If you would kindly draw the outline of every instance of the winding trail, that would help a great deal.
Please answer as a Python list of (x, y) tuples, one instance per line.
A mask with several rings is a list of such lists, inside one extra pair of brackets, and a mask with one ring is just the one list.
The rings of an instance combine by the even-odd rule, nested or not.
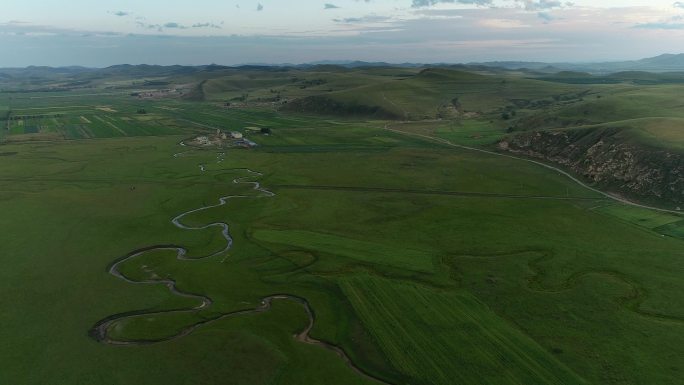
[(383, 99), (395, 107), (403, 112), (404, 116), (404, 118), (408, 120), (409, 114), (406, 110), (397, 104), (386, 96), (385, 92), (383, 92), (382, 95)]
[(383, 128), (388, 131), (404, 135), (413, 136), (437, 142), (448, 146), (466, 150), (478, 152), (496, 156), (508, 158), (535, 164), (557, 172), (568, 178), (577, 184), (585, 188), (601, 195), (609, 199), (626, 205), (682, 216), (684, 213), (680, 211), (666, 209), (637, 203), (608, 193), (590, 186), (567, 172), (557, 167), (538, 161), (508, 154), (504, 154), (489, 150), (457, 144), (445, 139), (428, 135), (403, 131), (391, 128), (386, 124)]
[(362, 370), (356, 366), (342, 348), (330, 343), (313, 338), (310, 333), (315, 323), (315, 314), (307, 300), (299, 296), (287, 294), (273, 294), (262, 299), (260, 305), (254, 308), (225, 313), (197, 322), (182, 329), (175, 335), (154, 340), (129, 340), (112, 338), (109, 334), (109, 330), (115, 323), (128, 319), (183, 313), (194, 313), (210, 307), (213, 303), (212, 299), (205, 295), (187, 292), (178, 288), (175, 279), (157, 279), (133, 280), (120, 271), (120, 266), (128, 261), (154, 251), (175, 251), (177, 259), (183, 261), (195, 261), (211, 258), (225, 253), (233, 247), (233, 241), (228, 224), (224, 222), (215, 222), (199, 227), (188, 226), (182, 222), (183, 218), (192, 214), (226, 205), (230, 199), (247, 198), (274, 197), (274, 193), (262, 187), (259, 182), (247, 180), (264, 175), (250, 169), (233, 169), (228, 171), (243, 171), (249, 173), (249, 175), (233, 179), (233, 184), (251, 184), (259, 194), (255, 196), (243, 195), (232, 195), (221, 197), (218, 204), (202, 207), (184, 212), (170, 220), (173, 225), (183, 230), (198, 231), (219, 227), (226, 245), (219, 251), (200, 257), (188, 257), (188, 251), (184, 247), (172, 245), (163, 245), (151, 246), (133, 251), (113, 262), (107, 270), (110, 274), (131, 284), (142, 285), (165, 285), (173, 295), (197, 300), (199, 304), (193, 307), (159, 311), (139, 310), (112, 315), (96, 323), (88, 332), (91, 337), (101, 343), (117, 346), (144, 346), (173, 340), (183, 337), (208, 324), (221, 320), (238, 316), (269, 312), (274, 301), (289, 301), (300, 305), (307, 314), (308, 322), (304, 329), (292, 337), (297, 341), (306, 344), (320, 347), (333, 352), (344, 361), (347, 366), (360, 376), (378, 383), (390, 385), (391, 384)]

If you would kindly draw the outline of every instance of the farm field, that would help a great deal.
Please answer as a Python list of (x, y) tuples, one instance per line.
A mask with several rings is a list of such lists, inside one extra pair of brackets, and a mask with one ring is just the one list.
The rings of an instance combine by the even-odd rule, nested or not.
[[(395, 366), (401, 368), (418, 383), (422, 377), (426, 383), (438, 384), (467, 383), (525, 383), (568, 384), (584, 382), (531, 340), (508, 325), (475, 298), (465, 293), (453, 292), (438, 292), (416, 285), (365, 276), (347, 278), (341, 281), (341, 287), (364, 323), (368, 326), (379, 345)], [(413, 304), (408, 309), (404, 306), (408, 303)]]
[[(201, 79), (204, 99), (139, 98), (137, 88), (11, 93), (0, 138), (0, 290), (4, 310), (0, 315), (0, 384), (273, 384), (682, 384), (684, 363), (684, 217), (675, 210), (661, 211), (626, 204), (585, 186), (583, 177), (497, 151), (496, 143), (512, 133), (513, 120), (549, 124), (534, 119), (537, 108), (516, 108), (516, 119), (501, 119), (509, 100), (555, 100), (548, 114), (567, 118), (574, 108), (628, 98), (637, 85), (599, 85), (587, 97), (578, 85), (532, 79), (502, 79), (496, 74), (468, 75), (460, 71), (377, 68), (355, 71), (278, 71), (260, 78), (228, 69), (221, 76), (189, 75), (174, 80), (180, 84)], [(274, 107), (263, 101), (280, 92), (281, 98), (300, 99), (324, 93), (337, 101), (356, 100), (404, 116), (395, 121), (381, 115), (337, 114)], [(258, 145), (248, 148), (187, 145), (194, 137), (215, 135), (216, 130), (240, 132)], [(634, 130), (654, 130), (646, 125), (628, 129), (630, 142), (641, 140)], [(414, 103), (409, 102), (416, 89), (432, 89)], [(673, 141), (678, 131), (671, 123), (663, 141)], [(107, 85), (132, 87), (129, 80), (114, 79)], [(458, 114), (443, 103), (468, 105)], [(644, 111), (633, 103), (634, 119)], [(666, 85), (662, 95), (676, 92)]]

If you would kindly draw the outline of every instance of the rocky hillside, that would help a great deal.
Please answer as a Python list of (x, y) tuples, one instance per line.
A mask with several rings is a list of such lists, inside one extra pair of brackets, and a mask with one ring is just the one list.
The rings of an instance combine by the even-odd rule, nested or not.
[(684, 207), (684, 155), (673, 150), (649, 147), (639, 143), (628, 140), (623, 129), (612, 128), (600, 128), (542, 131), (527, 132), (508, 137), (498, 143), (498, 149), (544, 160), (560, 165), (575, 172), (602, 189), (640, 201), (655, 202), (671, 207)]

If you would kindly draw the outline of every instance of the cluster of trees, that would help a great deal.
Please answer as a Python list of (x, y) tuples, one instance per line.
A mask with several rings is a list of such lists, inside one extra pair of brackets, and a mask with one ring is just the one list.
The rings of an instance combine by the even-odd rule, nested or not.
[(583, 98), (589, 94), (591, 90), (585, 90), (580, 92), (574, 93), (570, 93), (558, 95), (554, 95), (553, 98), (556, 102), (563, 101), (574, 101), (576, 100), (583, 101)]
[(243, 93), (241, 96), (235, 97), (230, 100), (233, 101), (238, 101), (242, 102), (246, 101), (249, 97), (249, 94), (247, 93)]
[(355, 102), (347, 103), (341, 102), (322, 96), (312, 96), (298, 99), (288, 103), (285, 107), (286, 110), (306, 113), (312, 113), (342, 116), (363, 116), (368, 117), (370, 116), (381, 119), (397, 119), (402, 117), (397, 115), (392, 112), (385, 110), (378, 106), (359, 104)]
[(502, 112), (501, 117), (504, 120), (509, 120), (517, 116), (517, 111), (510, 106), (508, 106), (505, 111)]
[(327, 83), (327, 79), (318, 78), (320, 79), (304, 80), (303, 80), (299, 87), (301, 89), (305, 89), (309, 87), (315, 86), (319, 86)]
[(508, 111), (504, 112), (501, 114), (501, 118), (504, 120), (509, 120), (517, 115), (516, 111), (514, 110), (509, 112)]
[(20, 93), (40, 93), (55, 92), (59, 92), (68, 91), (69, 89), (70, 88), (58, 87), (49, 87), (47, 88), (25, 89), (23, 89), (3, 90), (3, 93), (13, 94)]
[(269, 98), (259, 98), (253, 99), (253, 101), (258, 102), (264, 102), (268, 103), (279, 102), (282, 100), (279, 94), (277, 96)]

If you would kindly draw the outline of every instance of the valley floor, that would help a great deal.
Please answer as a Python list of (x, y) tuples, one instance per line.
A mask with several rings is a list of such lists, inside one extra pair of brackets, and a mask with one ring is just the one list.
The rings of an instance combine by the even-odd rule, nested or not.
[[(262, 111), (201, 108), (191, 114), (160, 112), (154, 123), (168, 127), (164, 137), (134, 131), (135, 112), (123, 105), (101, 124), (84, 112), (88, 121), (114, 133), (112, 124), (128, 134), (112, 138), (9, 142), (0, 146), (0, 250), (0, 289), (4, 311), (0, 315), (0, 383), (43, 384), (224, 384), (355, 384), (359, 383), (464, 384), (683, 384), (684, 352), (684, 219), (677, 213), (650, 210), (616, 201), (552, 168), (522, 160), (458, 146), (386, 129), (386, 122), (334, 120)], [(260, 146), (250, 149), (189, 148), (178, 143), (215, 127), (268, 126), (273, 133), (251, 135)], [(180, 103), (164, 107), (190, 108)]]

